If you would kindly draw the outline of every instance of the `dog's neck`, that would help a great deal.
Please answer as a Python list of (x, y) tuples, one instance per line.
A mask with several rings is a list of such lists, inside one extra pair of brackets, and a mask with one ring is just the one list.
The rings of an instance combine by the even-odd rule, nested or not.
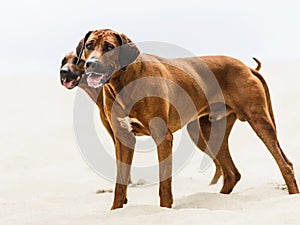
[(101, 89), (103, 88), (97, 88), (91, 87), (86, 84), (82, 84), (84, 83), (77, 85), (88, 94), (92, 101), (98, 105), (97, 103), (100, 101), (102, 101), (102, 91)]

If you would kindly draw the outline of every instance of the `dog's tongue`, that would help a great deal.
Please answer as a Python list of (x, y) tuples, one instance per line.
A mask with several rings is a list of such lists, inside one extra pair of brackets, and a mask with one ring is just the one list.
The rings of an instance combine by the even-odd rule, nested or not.
[(104, 75), (91, 75), (87, 78), (87, 82), (89, 86), (94, 87), (98, 87), (100, 83), (103, 76)]
[(74, 80), (68, 81), (67, 83), (66, 79), (63, 83), (64, 86), (69, 89), (70, 88), (73, 86), (74, 82)]

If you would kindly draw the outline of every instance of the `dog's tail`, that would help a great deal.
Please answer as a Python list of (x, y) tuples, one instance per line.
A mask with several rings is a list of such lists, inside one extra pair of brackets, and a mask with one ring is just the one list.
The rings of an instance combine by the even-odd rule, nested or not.
[(263, 77), (258, 71), (259, 70), (255, 69), (257, 70), (251, 69), (252, 74), (256, 76), (261, 82), (264, 88), (267, 100), (268, 108), (271, 118), (275, 128), (276, 129), (275, 119), (274, 116), (271, 100), (269, 89), (266, 82)]
[(258, 59), (257, 60), (254, 56), (253, 59), (257, 64), (257, 66), (255, 70), (258, 71), (261, 69), (261, 63)]

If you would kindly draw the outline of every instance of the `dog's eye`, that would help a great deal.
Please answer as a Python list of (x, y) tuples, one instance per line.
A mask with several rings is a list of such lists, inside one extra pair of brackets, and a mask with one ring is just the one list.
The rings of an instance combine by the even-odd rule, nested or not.
[(74, 58), (72, 63), (75, 64), (76, 64), (78, 60), (77, 56), (76, 58)]
[(108, 52), (114, 49), (114, 46), (113, 45), (109, 43), (105, 43), (104, 50), (104, 52)]
[(90, 42), (90, 44), (88, 44), (85, 46), (88, 51), (89, 51), (93, 50), (93, 46)]

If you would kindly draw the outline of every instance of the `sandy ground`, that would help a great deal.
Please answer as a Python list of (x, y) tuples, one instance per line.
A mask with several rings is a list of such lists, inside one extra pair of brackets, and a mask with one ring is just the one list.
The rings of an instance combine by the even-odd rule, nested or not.
[[(97, 189), (111, 189), (115, 185), (103, 179), (94, 173), (85, 163), (76, 146), (73, 129), (73, 103), (76, 90), (68, 91), (59, 84), (57, 75), (52, 77), (0, 77), (1, 120), (0, 195), (0, 225), (57, 225), (110, 224), (114, 225), (127, 224), (228, 224), (232, 225), (237, 224), (300, 224), (300, 195), (288, 196), (283, 180), (274, 161), (264, 146), (246, 123), (237, 123), (230, 138), (231, 153), (243, 177), (230, 196), (220, 195), (221, 182), (214, 186), (208, 185), (214, 171), (213, 165), (204, 172), (199, 172), (199, 164), (204, 154), (197, 152), (187, 166), (175, 176), (173, 185), (175, 202), (173, 209), (163, 209), (158, 207), (158, 185), (129, 188), (129, 204), (123, 209), (110, 212), (113, 193), (96, 194)], [(300, 180), (300, 149), (298, 128), (300, 124), (298, 119), (300, 90), (298, 86), (300, 79), (297, 73), (297, 64), (283, 64), (263, 65), (263, 73), (270, 87), (278, 130), (279, 139), (284, 150), (294, 164), (298, 181)]]

